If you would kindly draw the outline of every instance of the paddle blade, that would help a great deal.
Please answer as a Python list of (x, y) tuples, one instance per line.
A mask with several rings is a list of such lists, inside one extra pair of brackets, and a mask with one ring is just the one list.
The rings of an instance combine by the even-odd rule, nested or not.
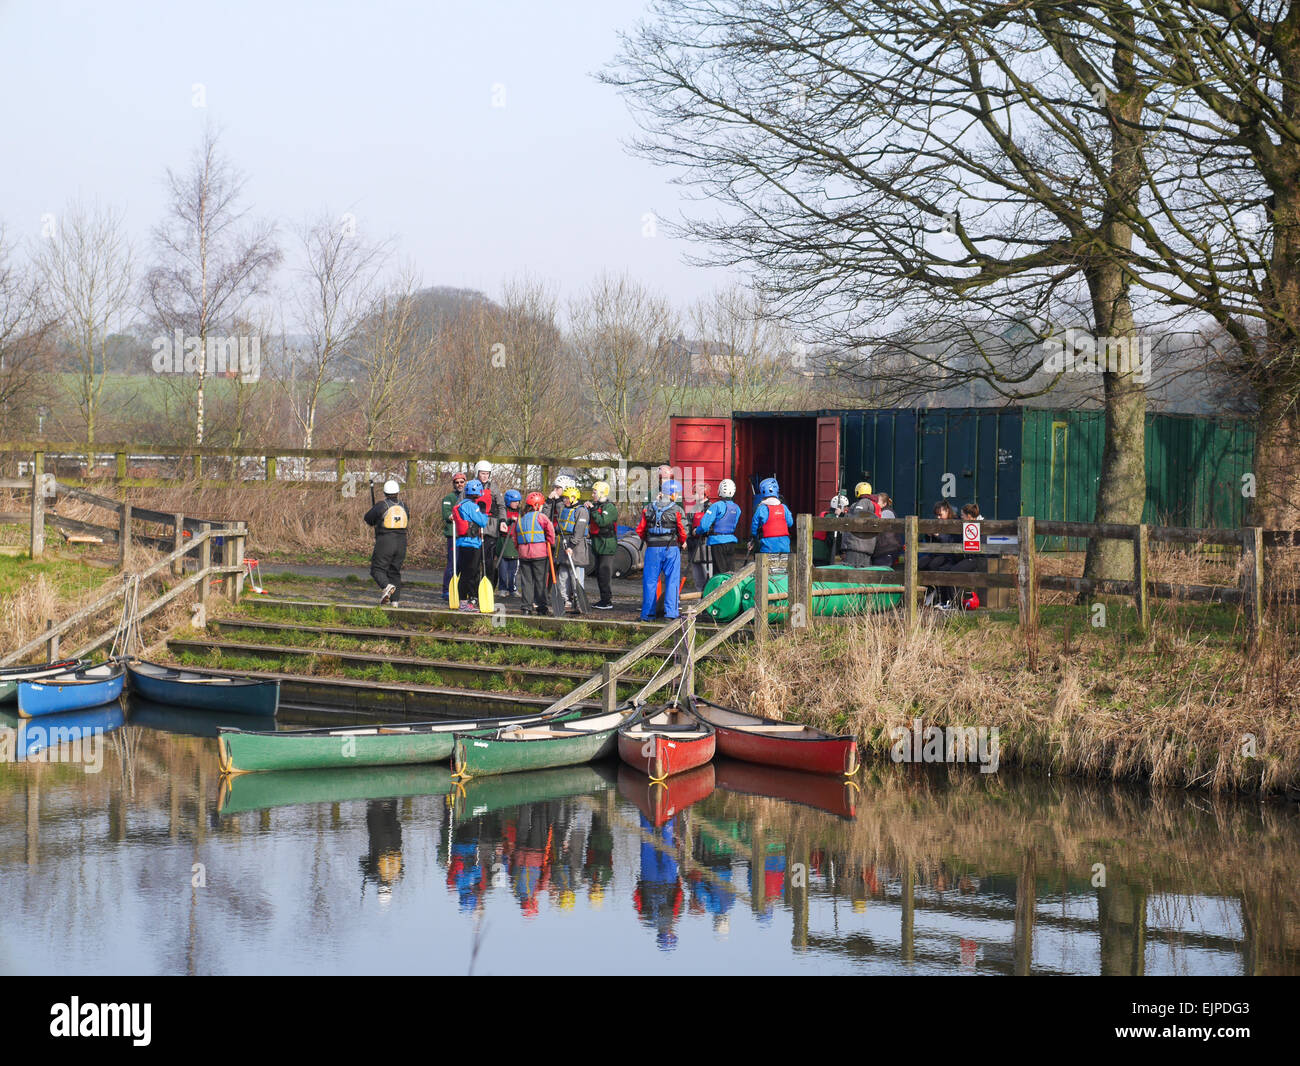
[(551, 611), (553, 615), (562, 617), (565, 613), (565, 606), (563, 594), (558, 582), (552, 584), (550, 591), (550, 603)]
[(459, 609), (460, 603), (458, 586), (459, 574), (454, 574), (449, 584), (449, 608), (455, 610)]
[(478, 603), (480, 613), (491, 614), (494, 610), (494, 591), (489, 579), (485, 576), (480, 579), (478, 590)]

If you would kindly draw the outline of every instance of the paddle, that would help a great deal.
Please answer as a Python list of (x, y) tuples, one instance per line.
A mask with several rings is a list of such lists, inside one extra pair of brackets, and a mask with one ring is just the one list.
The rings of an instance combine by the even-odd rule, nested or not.
[(478, 584), (478, 603), (480, 613), (491, 614), (494, 610), (494, 589), (485, 571)]
[(449, 586), (449, 609), (458, 610), (460, 605), (458, 583), (459, 576), (458, 571), (458, 545), (456, 544), (454, 520), (453, 520), (452, 554), (453, 576)]
[(575, 601), (579, 614), (585, 614), (588, 610), (588, 602), (584, 586), (580, 583), (572, 555), (572, 550), (566, 546), (566, 554), (572, 578)]
[(563, 617), (565, 610), (563, 594), (559, 587), (550, 546), (548, 541), (547, 549), (551, 580), (550, 597), (551, 610), (553, 615)]

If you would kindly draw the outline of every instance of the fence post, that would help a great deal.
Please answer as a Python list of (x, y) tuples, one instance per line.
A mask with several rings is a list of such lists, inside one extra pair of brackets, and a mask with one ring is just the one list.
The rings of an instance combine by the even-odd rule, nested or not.
[(682, 646), (680, 655), (684, 676), (682, 680), (681, 690), (688, 698), (694, 695), (694, 668), (695, 664), (694, 653), (696, 611), (693, 607), (687, 609), (682, 621)]
[(919, 520), (917, 515), (908, 515), (905, 519), (904, 590), (904, 614), (905, 622), (909, 629), (915, 627), (918, 620), (918, 560)]
[(202, 466), (202, 456), (196, 452), (192, 457), (191, 461), (193, 478), (197, 481), (201, 480), (203, 475)]
[(1145, 524), (1138, 524), (1135, 529), (1133, 546), (1134, 552), (1134, 578), (1135, 606), (1137, 611), (1139, 627), (1144, 634), (1148, 631), (1150, 619), (1150, 607), (1147, 582), (1148, 572), (1149, 527)]
[(606, 712), (613, 712), (617, 705), (617, 690), (616, 681), (611, 662), (606, 661), (601, 667), (602, 683), (601, 693), (602, 699), (602, 709)]
[[(174, 513), (173, 518), (174, 528), (173, 551), (179, 551), (183, 545), (184, 539), (184, 513)], [(173, 576), (182, 576), (184, 571), (184, 557), (176, 559), (172, 566)]]
[[(47, 661), (53, 662), (57, 660), (59, 656), (60, 646), (60, 636), (56, 633), (50, 636), (47, 642)], [(48, 619), (46, 629), (48, 631), (53, 629), (55, 624), (53, 619)]]
[(33, 560), (43, 555), (44, 543), (44, 502), (42, 489), (44, 452), (36, 450), (33, 455), (30, 545), (30, 555)]
[(408, 459), (406, 462), (406, 485), (408, 489), (415, 487), (419, 484), (419, 474), (418, 463), (416, 459)]
[(755, 557), (755, 576), (754, 580), (755, 600), (754, 635), (755, 642), (760, 644), (766, 641), (769, 629), (768, 610), (768, 591), (769, 555), (760, 551)]
[(813, 535), (812, 514), (801, 514), (796, 517), (796, 548), (794, 565), (789, 572), (787, 591), (791, 598), (787, 605), (787, 620), (789, 628), (812, 625), (813, 611), (812, 549)]
[(1247, 527), (1242, 530), (1243, 567), (1242, 582), (1242, 598), (1250, 640), (1254, 640), (1263, 621), (1263, 531), (1261, 527)]
[(115, 476), (117, 483), (125, 480), (127, 476), (127, 453), (118, 451), (115, 455), (115, 463), (116, 467)]
[(124, 503), (119, 518), (119, 568), (125, 569), (128, 563), (131, 533), (132, 506), (128, 503)]
[(210, 580), (209, 572), (212, 560), (212, 545), (210, 537), (211, 523), (203, 523), (201, 527), (203, 538), (200, 548), (199, 566), (200, 570), (199, 593), (199, 612), (195, 622), (196, 628), (206, 628), (206, 619)]
[(341, 484), (344, 480), (346, 469), (346, 460), (343, 458), (336, 458), (336, 481)]
[(1017, 519), (1018, 553), (1019, 557), (1018, 576), (1018, 591), (1019, 621), (1022, 628), (1034, 628), (1037, 623), (1037, 600), (1035, 595), (1036, 579), (1035, 520), (1033, 516), (1022, 516)]
[(241, 571), (234, 575), (234, 603), (240, 603), (245, 577), (243, 569), (246, 547), (247, 522), (242, 520), (238, 522), (239, 533), (235, 540), (235, 554), (234, 565), (241, 567)]
[(277, 480), (277, 457), (270, 454), (265, 457), (265, 480), (269, 482), (273, 482)]

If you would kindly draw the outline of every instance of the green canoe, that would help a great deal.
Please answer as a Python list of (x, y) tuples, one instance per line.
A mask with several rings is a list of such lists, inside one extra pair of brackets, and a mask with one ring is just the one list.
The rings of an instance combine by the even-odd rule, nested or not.
[(218, 815), (225, 816), (276, 807), (382, 799), (445, 793), (452, 785), (451, 771), (447, 766), (417, 765), (396, 767), (370, 767), (309, 771), (284, 771), (223, 777), (218, 807)]
[(472, 779), (457, 784), (449, 793), (453, 815), (458, 821), (524, 805), (593, 794), (614, 789), (616, 781), (611, 763), (601, 766), (581, 765), (516, 774), (498, 775)]
[[(257, 771), (347, 768), (441, 762), (452, 755), (456, 734), (544, 722), (542, 713), (500, 718), (448, 720), (431, 722), (277, 731), (251, 731), (234, 728), (218, 728), (219, 759), (222, 773), (237, 774)], [(576, 709), (559, 718), (577, 717)]]
[(627, 720), (628, 712), (616, 711), (588, 715), (568, 721), (543, 723), (493, 734), (461, 734), (456, 737), (453, 766), (458, 776), (471, 777), (580, 765), (611, 755), (616, 749), (616, 731)]

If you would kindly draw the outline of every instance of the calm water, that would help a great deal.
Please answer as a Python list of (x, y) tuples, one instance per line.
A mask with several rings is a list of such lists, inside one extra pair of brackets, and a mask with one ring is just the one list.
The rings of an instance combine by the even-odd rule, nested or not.
[(245, 775), (222, 787), (213, 739), (168, 732), (178, 722), (157, 709), (140, 711), (105, 737), (99, 773), (74, 762), (33, 761), (0, 763), (0, 973), (937, 973), (1226, 974), (1300, 971), (1300, 821), (1295, 806), (972, 772), (936, 773), (889, 766), (860, 775), (861, 787), (722, 761), (659, 789), (619, 764), (473, 780), (457, 791), (446, 767)]

